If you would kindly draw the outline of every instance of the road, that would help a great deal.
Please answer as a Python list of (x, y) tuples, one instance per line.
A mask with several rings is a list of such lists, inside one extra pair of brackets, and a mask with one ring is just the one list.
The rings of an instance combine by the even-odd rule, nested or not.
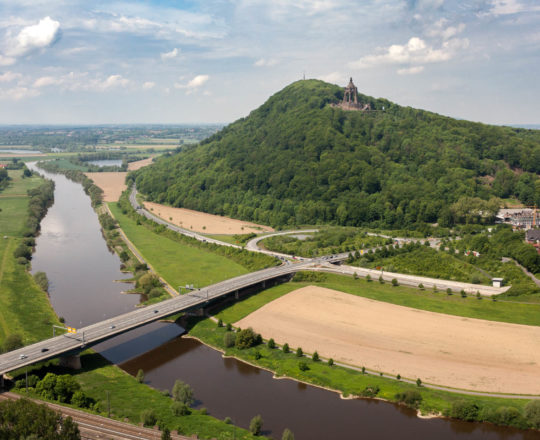
[(284, 265), (254, 272), (223, 281), (189, 293), (169, 299), (154, 305), (145, 307), (78, 329), (76, 334), (66, 334), (52, 338), (0, 355), (0, 375), (36, 362), (54, 358), (67, 353), (76, 352), (83, 348), (127, 331), (189, 309), (199, 307), (210, 301), (224, 296), (245, 288), (276, 278), (292, 274), (307, 267), (325, 262), (340, 261), (341, 256), (332, 256), (289, 265)]
[[(61, 413), (64, 418), (69, 416), (78, 424), (81, 435), (81, 439), (120, 440), (159, 440), (161, 437), (161, 432), (155, 429), (143, 427), (92, 414), (64, 406), (32, 399), (30, 399), (39, 404), (44, 404), (53, 410)], [(5, 392), (0, 395), (0, 400), (19, 400), (22, 396), (13, 393)], [(192, 437), (181, 436), (174, 432), (170, 434), (173, 440), (190, 440)]]

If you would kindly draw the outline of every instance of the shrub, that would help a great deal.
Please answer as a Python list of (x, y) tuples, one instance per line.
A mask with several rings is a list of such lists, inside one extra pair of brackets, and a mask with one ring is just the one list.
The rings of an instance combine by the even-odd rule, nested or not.
[(290, 349), (288, 343), (285, 343), (283, 346), (283, 352), (285, 353), (289, 353), (290, 351)]
[(394, 278), (391, 281), (392, 286), (394, 286), (395, 287), (399, 285), (397, 280), (398, 279)]
[(416, 408), (420, 403), (422, 401), (422, 397), (420, 393), (416, 390), (407, 390), (396, 394), (395, 397), (397, 401), (403, 403), (408, 406), (412, 408)]
[(142, 422), (144, 426), (149, 426), (153, 427), (156, 423), (157, 422), (157, 418), (156, 414), (153, 409), (147, 409), (142, 411), (140, 416), (141, 418), (141, 422)]
[(40, 272), (36, 272), (33, 276), (36, 283), (44, 292), (48, 292), (49, 284), (49, 282), (45, 272), (39, 271)]
[(281, 440), (295, 440), (294, 434), (290, 430), (286, 428), (283, 432), (282, 435)]
[(422, 382), (420, 378), (417, 378), (416, 383), (416, 384), (419, 388), (422, 384)]
[(141, 369), (139, 369), (136, 375), (136, 379), (139, 383), (143, 383), (145, 378), (144, 371)]
[(229, 417), (225, 417), (224, 422), (224, 423), (228, 424), (232, 424), (232, 419)]
[(226, 325), (226, 329), (228, 332), (232, 331), (232, 327), (231, 323), (227, 323)]
[(462, 289), (460, 293), (462, 298), (466, 298), (467, 296), (466, 292)]
[(268, 348), (273, 349), (275, 348), (275, 342), (273, 338), (271, 338), (269, 339), (267, 344)]
[(479, 407), (473, 402), (462, 400), (457, 401), (453, 402), (449, 412), (450, 417), (462, 420), (469, 421), (473, 421), (477, 420), (479, 412)]
[(372, 280), (371, 276), (369, 275), (371, 274), (367, 274), (366, 276), (366, 280), (367, 282), (371, 282)]
[(223, 320), (220, 318), (217, 323), (217, 327), (223, 327)]
[(335, 361), (331, 358), (328, 359), (328, 364), (329, 366), (333, 366), (334, 362)]
[(525, 407), (525, 416), (527, 420), (533, 428), (540, 429), (540, 400), (530, 400)]
[(193, 404), (194, 400), (194, 394), (191, 386), (187, 384), (180, 380), (176, 380), (173, 387), (172, 392), (172, 396), (175, 401), (185, 403), (183, 404), (189, 405)]
[(12, 333), (8, 335), (4, 341), (3, 346), (4, 351), (9, 352), (17, 349), (23, 347), (23, 340), (21, 335), (17, 333)]
[(305, 361), (300, 361), (298, 364), (300, 371), (308, 371), (310, 369), (308, 365)]
[(296, 356), (299, 357), (303, 357), (303, 352), (302, 348), (298, 347), (296, 351)]
[(451, 288), (447, 288), (446, 291), (447, 295), (452, 295), (452, 291)]
[(234, 347), (236, 339), (236, 334), (231, 332), (228, 332), (224, 334), (224, 344), (226, 348)]
[(361, 392), (361, 396), (366, 397), (374, 397), (378, 394), (380, 390), (379, 386), (375, 385), (368, 385), (368, 386), (364, 388)]
[(313, 354), (312, 359), (314, 362), (318, 362), (320, 359), (320, 358), (317, 351), (316, 350)]
[(29, 261), (32, 257), (32, 248), (27, 246), (22, 243), (21, 242), (15, 250), (14, 253), (15, 258), (24, 258)]
[(397, 374), (396, 378), (398, 381), (402, 379), (401, 378), (400, 374)]
[(95, 402), (82, 391), (78, 389), (73, 395), (71, 399), (71, 403), (76, 406), (80, 408), (90, 408), (93, 404)]
[(158, 287), (154, 287), (149, 291), (147, 295), (149, 299), (158, 298), (163, 294), (163, 293), (162, 289)]
[(262, 356), (261, 354), (257, 349), (254, 354), (254, 358), (257, 360), (259, 360)]
[(381, 284), (384, 284), (384, 280), (382, 276), (383, 275), (380, 275), (378, 281), (379, 279), (379, 283)]
[(240, 349), (245, 349), (259, 344), (263, 341), (260, 335), (254, 332), (252, 328), (241, 330), (241, 331), (237, 333), (236, 337), (235, 346)]
[(176, 416), (184, 416), (189, 415), (191, 414), (191, 410), (188, 405), (182, 402), (174, 401), (171, 405), (171, 409), (172, 413)]
[(263, 421), (262, 417), (260, 415), (256, 415), (258, 416), (253, 417), (250, 422), (249, 429), (251, 433), (252, 434), (256, 436), (260, 435), (262, 431)]
[(424, 286), (421, 282), (418, 286), (418, 287), (420, 290), (424, 290)]

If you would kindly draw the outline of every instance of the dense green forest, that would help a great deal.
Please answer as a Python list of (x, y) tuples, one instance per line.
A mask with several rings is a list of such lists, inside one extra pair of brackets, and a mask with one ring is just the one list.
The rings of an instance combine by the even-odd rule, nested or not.
[(160, 158), (155, 164), (134, 173), (138, 189), (152, 201), (278, 226), (305, 224), (367, 225), (372, 227), (422, 229), (426, 224), (437, 222), (443, 227), (459, 223), (490, 223), (503, 198), (514, 197), (528, 205), (540, 202), (540, 131), (494, 126), (454, 119), (429, 112), (400, 106), (389, 101), (360, 95), (359, 100), (371, 103), (372, 112), (345, 111), (329, 104), (342, 100), (343, 88), (316, 80), (306, 80), (293, 83), (273, 96), (262, 106), (199, 144), (169, 157)]

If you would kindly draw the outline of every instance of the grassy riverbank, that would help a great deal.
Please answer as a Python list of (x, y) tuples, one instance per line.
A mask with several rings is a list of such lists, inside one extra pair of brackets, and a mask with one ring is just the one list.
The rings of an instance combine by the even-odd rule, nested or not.
[[(178, 416), (174, 415), (171, 408), (173, 400), (163, 392), (140, 383), (133, 377), (116, 366), (111, 364), (99, 354), (91, 351), (87, 351), (81, 355), (83, 369), (76, 371), (63, 369), (51, 362), (45, 367), (30, 372), (43, 378), (48, 371), (57, 374), (72, 374), (77, 380), (85, 394), (95, 402), (93, 410), (87, 410), (107, 417), (110, 404), (111, 418), (123, 421), (127, 419), (132, 423), (138, 424), (141, 420), (141, 414), (150, 408), (155, 412), (159, 425), (186, 435), (197, 434), (198, 438), (225, 440), (232, 439), (235, 434), (237, 439), (250, 440), (263, 437), (254, 437), (247, 431), (205, 414), (203, 410), (192, 410), (190, 415)], [(31, 388), (29, 394), (39, 399), (44, 399)], [(22, 395), (26, 394), (24, 389), (14, 390)], [(22, 371), (20, 376), (15, 379), (20, 379), (24, 377)], [(65, 404), (66, 406), (77, 407)]]
[(34, 176), (27, 178), (22, 178), (22, 170), (8, 171), (11, 179), (8, 187), (0, 193), (0, 252), (0, 347), (8, 334), (20, 334), (25, 344), (36, 342), (52, 335), (51, 324), (58, 324), (58, 320), (49, 302), (47, 294), (40, 289), (27, 269), (26, 265), (19, 263), (14, 255), (14, 251), (21, 243), (28, 216), (29, 197), (26, 191), (38, 188), (44, 181), (41, 177)]
[(193, 284), (198, 287), (204, 286), (247, 273), (249, 271), (239, 264), (227, 258), (205, 250), (172, 240), (160, 234), (150, 231), (146, 227), (123, 213), (117, 203), (108, 203), (109, 207), (120, 227), (138, 250), (145, 260), (170, 284), (177, 289), (179, 285)]
[[(321, 361), (316, 362), (306, 357), (302, 359), (308, 367), (304, 372), (299, 367), (299, 359), (294, 352), (297, 347), (291, 347), (291, 353), (285, 353), (279, 349), (271, 349), (265, 344), (242, 350), (235, 347), (225, 347), (224, 339), (227, 331), (225, 327), (217, 327), (215, 322), (209, 319), (194, 320), (188, 333), (209, 345), (222, 351), (229, 356), (233, 356), (274, 372), (278, 376), (290, 377), (308, 383), (341, 392), (345, 397), (362, 396), (370, 396), (371, 390), (377, 389), (376, 397), (391, 401), (399, 401), (398, 394), (418, 392), (422, 396), (417, 408), (422, 412), (448, 415), (459, 402), (475, 405), (481, 410), (476, 420), (485, 421), (524, 428), (527, 424), (522, 413), (529, 400), (465, 395), (458, 391), (454, 392), (440, 391), (418, 386), (378, 375), (364, 374), (360, 371), (335, 365), (331, 366)], [(324, 281), (293, 282), (273, 287), (239, 302), (216, 313), (215, 317), (226, 323), (236, 322), (269, 302), (298, 288), (313, 284), (367, 297), (407, 306), (415, 305), (424, 310), (441, 311), (462, 316), (499, 318), (507, 313), (514, 322), (534, 321), (538, 324), (538, 306), (531, 306), (536, 311), (528, 310), (524, 312), (521, 308), (522, 304), (495, 303), (473, 299), (449, 298), (442, 295), (376, 284), (336, 275), (326, 275)], [(504, 420), (501, 414), (508, 412), (515, 413), (516, 418)]]

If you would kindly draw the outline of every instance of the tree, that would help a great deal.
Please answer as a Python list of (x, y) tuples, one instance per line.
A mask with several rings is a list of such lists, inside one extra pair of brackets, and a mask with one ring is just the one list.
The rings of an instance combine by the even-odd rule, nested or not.
[(141, 369), (139, 369), (136, 375), (136, 379), (139, 383), (143, 383), (145, 378), (145, 375), (143, 370)]
[(235, 346), (240, 349), (245, 349), (259, 344), (263, 341), (260, 335), (254, 332), (252, 328), (248, 328), (240, 331), (236, 335)]
[(161, 436), (161, 440), (171, 440), (171, 435), (170, 430), (166, 427), (165, 427), (162, 432)]
[(450, 417), (462, 420), (469, 421), (473, 421), (477, 420), (479, 412), (479, 408), (476, 403), (464, 400), (459, 400), (454, 402), (453, 401), (451, 408), (449, 412)]
[(370, 274), (367, 274), (366, 276), (366, 280), (367, 282), (371, 282), (372, 280), (372, 278)]
[(288, 343), (286, 343), (284, 344), (282, 349), (284, 353), (289, 353), (290, 349)]
[(187, 405), (193, 404), (194, 400), (194, 394), (191, 386), (187, 384), (180, 380), (176, 380), (173, 387), (172, 392), (172, 396), (175, 401), (181, 402)]
[(273, 338), (271, 338), (269, 339), (267, 344), (268, 348), (273, 349), (275, 348), (275, 342)]
[(223, 327), (223, 320), (220, 318), (217, 323), (217, 327)]
[(20, 334), (16, 333), (10, 333), (6, 338), (3, 345), (4, 351), (8, 352), (11, 351), (21, 348), (24, 346), (22, 337)]
[(315, 362), (317, 362), (321, 359), (320, 358), (317, 351), (315, 351), (312, 356), (312, 360)]
[(392, 286), (394, 286), (395, 287), (399, 285), (397, 280), (398, 279), (394, 278), (391, 281)]
[(299, 357), (303, 357), (303, 352), (302, 348), (298, 347), (296, 351), (296, 356)]
[(182, 402), (174, 401), (173, 401), (171, 405), (171, 409), (173, 414), (176, 416), (186, 416), (191, 414), (191, 410), (188, 405)]
[(329, 366), (333, 366), (334, 362), (335, 361), (331, 358), (328, 359), (328, 364)]
[(234, 347), (236, 339), (236, 334), (232, 332), (226, 332), (224, 335), (224, 344), (226, 348)]
[(142, 422), (144, 426), (155, 426), (155, 425), (157, 421), (157, 416), (154, 410), (152, 409), (146, 409), (141, 412), (140, 418), (141, 416), (141, 422)]
[(300, 371), (308, 371), (310, 369), (307, 363), (308, 362), (302, 361), (301, 360), (298, 364)]
[(446, 291), (447, 295), (452, 295), (452, 291), (451, 288), (447, 288)]
[(379, 282), (380, 284), (384, 284), (384, 280), (382, 275), (380, 275), (379, 278)]
[(250, 433), (256, 436), (257, 436), (261, 435), (263, 423), (263, 418), (259, 415), (257, 415), (251, 419), (249, 427)]
[(540, 400), (531, 400), (526, 404), (524, 413), (527, 420), (533, 428), (540, 429)]
[(399, 374), (397, 374), (396, 378), (398, 381), (401, 380), (401, 375)]
[(420, 378), (417, 378), (416, 383), (419, 388), (422, 384), (422, 382)]
[(281, 440), (295, 440), (294, 433), (293, 435), (292, 431), (287, 428), (283, 431), (282, 435)]

